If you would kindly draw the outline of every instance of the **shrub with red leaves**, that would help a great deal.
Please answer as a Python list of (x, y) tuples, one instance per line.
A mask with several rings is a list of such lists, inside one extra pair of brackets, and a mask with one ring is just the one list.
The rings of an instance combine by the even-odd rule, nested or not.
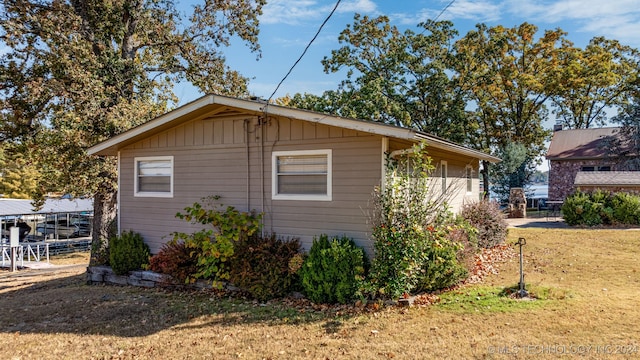
[(479, 248), (490, 248), (496, 245), (502, 244), (506, 240), (508, 229), (508, 224), (505, 219), (496, 202), (487, 200), (465, 204), (462, 209), (461, 216), (466, 220), (474, 227), (478, 230), (477, 239)]
[(159, 253), (150, 258), (150, 270), (159, 273), (170, 275), (176, 282), (187, 283), (192, 279), (197, 270), (197, 261), (196, 257), (190, 255), (190, 251), (183, 242), (178, 242), (172, 241), (163, 245)]

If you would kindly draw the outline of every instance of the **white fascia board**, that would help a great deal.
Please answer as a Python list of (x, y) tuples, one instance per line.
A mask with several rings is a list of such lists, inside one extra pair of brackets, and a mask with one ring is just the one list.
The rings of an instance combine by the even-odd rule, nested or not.
[(483, 160), (488, 161), (492, 163), (497, 163), (502, 161), (500, 158), (492, 156), (482, 152), (464, 147), (464, 146), (433, 137), (429, 136), (426, 134), (418, 134), (418, 137), (427, 142), (428, 145), (436, 148), (450, 151), (462, 154)]
[(121, 134), (115, 136), (88, 149), (87, 152), (90, 156), (96, 154), (115, 146), (120, 143), (128, 140), (149, 131), (166, 124), (180, 117), (184, 116), (205, 106), (214, 104), (214, 95), (208, 95), (189, 103), (141, 125), (131, 129)]

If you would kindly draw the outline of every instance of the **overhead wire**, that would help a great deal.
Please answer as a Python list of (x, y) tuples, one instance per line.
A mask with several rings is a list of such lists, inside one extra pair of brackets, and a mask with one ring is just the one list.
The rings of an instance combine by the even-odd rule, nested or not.
[(335, 12), (339, 5), (342, 0), (338, 0), (330, 13), (322, 23), (318, 29), (316, 33), (307, 45), (300, 56), (291, 67), (287, 73), (278, 84), (275, 89), (269, 97), (267, 101), (267, 105), (269, 103), (282, 84), (287, 78), (293, 70), (302, 59), (312, 44), (319, 35), (321, 31), (325, 25), (329, 20)]
[(437, 21), (440, 16), (457, 0), (453, 0), (444, 8), (443, 9), (434, 20), (434, 22)]
[[(433, 20), (434, 22), (438, 22), (437, 21), (443, 14), (456, 0), (451, 0), (441, 11)], [(426, 28), (419, 34), (421, 35), (427, 30)]]

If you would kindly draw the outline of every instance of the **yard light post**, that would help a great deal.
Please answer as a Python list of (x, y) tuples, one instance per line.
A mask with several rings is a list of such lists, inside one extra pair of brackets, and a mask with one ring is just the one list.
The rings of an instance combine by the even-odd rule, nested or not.
[(523, 252), (522, 248), (526, 243), (526, 239), (524, 238), (519, 238), (515, 245), (520, 245), (520, 277), (519, 286), (518, 297), (523, 298), (528, 296), (528, 292), (525, 289), (524, 275), (523, 266)]

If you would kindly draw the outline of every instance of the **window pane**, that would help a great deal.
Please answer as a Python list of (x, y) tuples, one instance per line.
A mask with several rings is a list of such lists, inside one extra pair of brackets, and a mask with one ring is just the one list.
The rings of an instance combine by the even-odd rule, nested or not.
[(145, 177), (139, 177), (138, 182), (138, 191), (143, 192), (170, 192), (170, 177), (166, 176), (149, 176)]
[(467, 186), (467, 192), (472, 192), (473, 188), (472, 183), (472, 169), (468, 167), (466, 168)]
[(327, 175), (280, 175), (278, 178), (278, 194), (320, 194), (318, 195), (327, 194)]
[(327, 174), (327, 156), (323, 154), (319, 155), (312, 155), (290, 156), (278, 156), (277, 172), (280, 174), (298, 174), (309, 173), (320, 174), (318, 173)]
[(150, 161), (139, 161), (138, 166), (138, 176), (171, 176), (171, 162), (164, 160), (152, 160)]
[(445, 194), (447, 189), (447, 164), (445, 163), (441, 163), (441, 180), (442, 190), (442, 194)]
[(172, 165), (170, 160), (159, 159), (157, 160), (141, 160), (137, 162), (138, 170), (138, 192), (165, 192), (167, 193), (171, 192), (171, 181)]

